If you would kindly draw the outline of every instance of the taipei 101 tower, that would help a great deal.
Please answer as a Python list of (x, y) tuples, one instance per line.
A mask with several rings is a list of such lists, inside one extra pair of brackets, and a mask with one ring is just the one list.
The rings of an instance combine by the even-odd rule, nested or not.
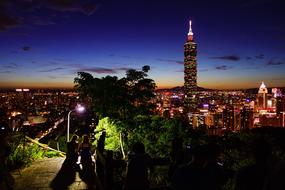
[(185, 44), (184, 45), (184, 96), (185, 94), (184, 102), (184, 111), (185, 113), (194, 112), (197, 110), (197, 58), (196, 60), (197, 52), (197, 44), (194, 42), (192, 28), (192, 23), (190, 19), (189, 24), (189, 30), (187, 40)]

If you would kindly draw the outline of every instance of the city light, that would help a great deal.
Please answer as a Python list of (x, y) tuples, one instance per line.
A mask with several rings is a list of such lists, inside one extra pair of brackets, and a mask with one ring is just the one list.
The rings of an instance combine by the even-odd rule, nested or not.
[(72, 112), (84, 113), (83, 112), (85, 111), (85, 107), (80, 104), (78, 104), (75, 108), (75, 109), (68, 112), (68, 116), (67, 123), (68, 121), (67, 126), (67, 142), (69, 142), (69, 137), (70, 123), (70, 116)]

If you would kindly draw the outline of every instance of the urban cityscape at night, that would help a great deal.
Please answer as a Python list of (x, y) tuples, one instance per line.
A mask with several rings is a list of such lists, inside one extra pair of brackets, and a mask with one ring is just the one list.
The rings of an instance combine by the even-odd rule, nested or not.
[(231, 1), (219, 0), (214, 2), (205, 0), (199, 2), (182, 0), (178, 2), (157, 0), (122, 1), (110, 0), (53, 0), (49, 1), (31, 0), (2, 0), (0, 4), (0, 152), (0, 190), (51, 189), (146, 190), (214, 189), (219, 190), (278, 190), (284, 189), (285, 127), (285, 51), (284, 3), (280, 0), (251, 0)]

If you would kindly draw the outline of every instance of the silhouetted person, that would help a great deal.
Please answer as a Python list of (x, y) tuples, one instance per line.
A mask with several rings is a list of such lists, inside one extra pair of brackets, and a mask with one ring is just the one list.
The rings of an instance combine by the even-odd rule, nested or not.
[(132, 149), (133, 153), (132, 155), (129, 155), (127, 167), (127, 173), (125, 186), (125, 190), (145, 190), (149, 189), (148, 173), (148, 169), (151, 169), (151, 159), (149, 155), (145, 153), (145, 148), (143, 144), (139, 142), (138, 142), (134, 144)]
[(270, 170), (269, 166), (269, 160), (271, 153), (271, 149), (269, 143), (262, 139), (257, 139), (252, 143), (251, 148), (251, 150), (255, 163), (242, 169), (238, 173), (236, 177), (235, 185), (235, 189), (238, 190), (264, 190), (266, 187), (268, 182)]
[(114, 168), (113, 151), (108, 150), (107, 153), (106, 158), (105, 173), (105, 177), (104, 184), (106, 185), (104, 185), (106, 190), (111, 190), (113, 185), (113, 180)]
[(104, 151), (105, 142), (106, 134), (106, 133), (107, 132), (103, 131), (99, 138), (97, 145), (97, 150), (101, 152), (102, 155)]
[(95, 165), (92, 160), (91, 144), (89, 138), (89, 136), (85, 135), (83, 136), (83, 140), (79, 147), (81, 159), (81, 165), (82, 167), (79, 173), (80, 178), (88, 185), (88, 189), (104, 190), (103, 189), (102, 183), (95, 172)]
[(283, 128), (277, 128), (273, 130), (275, 130), (277, 134), (275, 136), (276, 143), (277, 143), (280, 149), (278, 150), (280, 150), (277, 162), (273, 164), (272, 170), (267, 188), (269, 190), (284, 190), (285, 188), (285, 146), (285, 137), (284, 139), (285, 133), (285, 129)]
[(218, 156), (220, 153), (220, 149), (218, 145), (214, 143), (211, 143), (207, 145), (207, 162), (204, 169), (205, 176), (204, 179), (204, 189), (218, 190), (222, 189), (223, 185), (226, 183), (226, 179), (227, 180), (225, 171), (222, 165), (218, 163), (218, 159), (217, 161)]
[(7, 125), (4, 126), (2, 123), (0, 130), (0, 189), (3, 190), (12, 190), (14, 185), (14, 179), (10, 173), (9, 170), (7, 166), (7, 159), (11, 152), (11, 148), (8, 143), (8, 139), (9, 135), (7, 130)]
[(205, 185), (206, 181), (204, 181), (205, 175), (205, 168), (208, 162), (207, 147), (206, 145), (201, 145), (194, 148), (191, 162), (185, 165), (178, 168), (177, 168), (172, 177), (171, 182), (171, 187), (175, 190), (187, 190), (206, 190)]
[[(104, 155), (104, 149), (105, 143), (106, 133), (107, 132), (103, 131), (99, 138), (98, 142), (97, 143), (97, 149), (96, 156), (97, 154), (96, 165), (96, 172), (100, 180), (103, 181), (105, 180), (104, 173), (104, 166), (103, 162), (105, 162), (101, 159), (104, 159), (103, 153)], [(99, 153), (102, 156), (100, 160)]]
[(69, 164), (70, 164), (75, 167), (77, 165), (78, 157), (78, 151), (79, 145), (77, 139), (78, 141), (78, 136), (76, 135), (74, 135), (71, 140), (71, 141), (67, 143), (67, 153), (66, 158)]
[(79, 150), (81, 159), (81, 163), (83, 164), (87, 162), (92, 162), (91, 153), (91, 144), (89, 138), (89, 136), (88, 135), (84, 135), (83, 138), (83, 140), (81, 144), (80, 145)]
[(183, 147), (183, 143), (181, 138), (176, 138), (172, 140), (172, 145), (170, 155), (171, 162), (168, 173), (168, 177), (170, 180), (175, 170), (180, 166), (187, 163), (187, 155), (185, 149)]
[(70, 185), (75, 181), (76, 175), (76, 170), (74, 170), (74, 167), (69, 163), (68, 159), (65, 159), (64, 163), (63, 163), (61, 168), (53, 180), (51, 181), (50, 186), (53, 190), (67, 190)]

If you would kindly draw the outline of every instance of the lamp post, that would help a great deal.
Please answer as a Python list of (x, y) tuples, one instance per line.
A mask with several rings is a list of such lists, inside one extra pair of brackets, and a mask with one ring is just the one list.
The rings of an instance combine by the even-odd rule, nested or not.
[(67, 142), (69, 142), (69, 136), (70, 122), (70, 117), (71, 113), (75, 111), (79, 113), (81, 113), (85, 111), (85, 107), (81, 106), (83, 105), (78, 104), (75, 109), (72, 110), (68, 112), (67, 125)]

